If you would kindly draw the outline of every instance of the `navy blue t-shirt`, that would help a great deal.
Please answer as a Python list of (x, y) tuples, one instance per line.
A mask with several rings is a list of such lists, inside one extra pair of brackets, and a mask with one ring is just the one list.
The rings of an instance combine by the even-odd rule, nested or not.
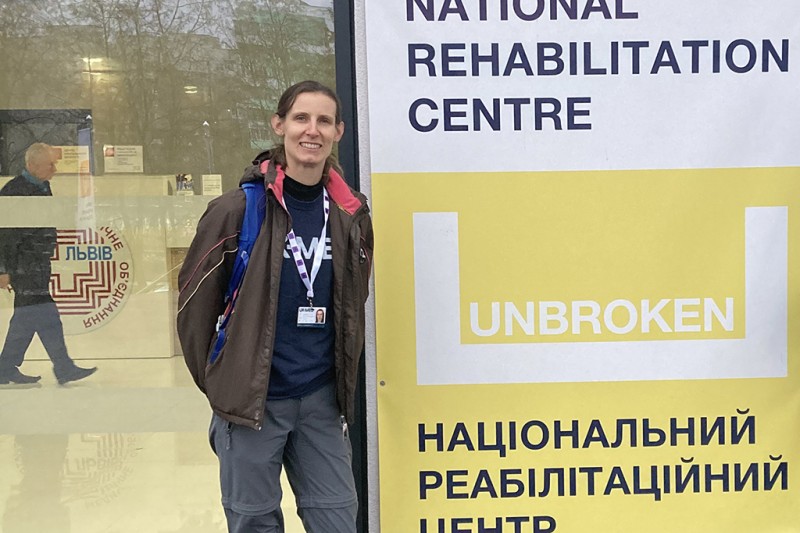
[[(334, 379), (334, 358), (333, 269), (331, 255), (330, 232), (327, 228), (325, 253), (321, 266), (313, 283), (314, 293), (313, 306), (326, 308), (326, 318), (324, 328), (303, 328), (297, 326), (298, 308), (308, 306), (307, 290), (296, 267), (287, 241), (284, 251), (284, 260), (281, 273), (276, 330), (268, 395), (272, 399), (294, 398), (304, 396), (313, 392)], [(324, 224), (323, 197), (320, 187), (319, 196), (310, 201), (298, 200), (285, 191), (284, 196), (285, 203), (291, 217), (291, 222), (309, 277), (311, 276), (315, 250)]]

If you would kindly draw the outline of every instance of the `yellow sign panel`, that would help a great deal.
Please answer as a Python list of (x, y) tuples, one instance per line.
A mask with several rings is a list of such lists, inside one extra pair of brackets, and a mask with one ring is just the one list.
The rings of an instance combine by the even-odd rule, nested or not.
[(750, 169), (481, 173), (388, 173), (372, 175), (376, 238), (382, 248), (375, 265), (377, 330), (381, 529), (383, 533), (546, 532), (779, 532), (800, 531), (791, 465), (800, 460), (800, 393), (797, 326), (800, 258), (793, 243), (800, 230), (793, 214), (800, 209), (800, 168), (754, 168)]

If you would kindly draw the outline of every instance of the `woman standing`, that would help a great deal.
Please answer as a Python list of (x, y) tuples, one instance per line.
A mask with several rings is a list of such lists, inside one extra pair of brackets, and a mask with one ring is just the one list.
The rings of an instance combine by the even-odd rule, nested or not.
[[(354, 533), (357, 505), (347, 424), (353, 422), (358, 364), (364, 341), (364, 309), (372, 260), (373, 232), (365, 197), (346, 186), (331, 151), (344, 132), (339, 100), (332, 90), (315, 81), (305, 81), (288, 88), (280, 98), (271, 126), (283, 143), (259, 155), (240, 182), (263, 180), (266, 187), (267, 216), (252, 251), (233, 314), (228, 321), (225, 345), (211, 364), (208, 360), (229, 279), (245, 206), (245, 193), (239, 188), (211, 201), (201, 220), (179, 276), (178, 331), (187, 365), (198, 387), (206, 394), (214, 412), (210, 432), (211, 445), (220, 460), (222, 499), (230, 532), (283, 531), (279, 474), (284, 466), (306, 531), (317, 533)], [(316, 322), (320, 310), (325, 319), (323, 325)]]

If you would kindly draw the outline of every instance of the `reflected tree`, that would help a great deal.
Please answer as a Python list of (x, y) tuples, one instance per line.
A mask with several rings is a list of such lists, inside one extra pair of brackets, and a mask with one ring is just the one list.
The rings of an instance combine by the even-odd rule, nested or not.
[(333, 18), (333, 6), (315, 7), (301, 0), (238, 0), (234, 7), (233, 44), (238, 54), (246, 99), (241, 103), (248, 117), (254, 148), (263, 148), (269, 143), (270, 135), (269, 119), (274, 112), (280, 95), (287, 86), (304, 79), (315, 79), (334, 87), (335, 69), (332, 59), (334, 51)]
[(144, 145), (145, 172), (149, 174), (222, 173), (226, 189), (237, 184), (241, 170), (257, 151), (271, 144), (269, 121), (281, 92), (291, 83), (312, 77), (332, 86), (334, 81), (332, 4), (323, 6), (313, 0), (21, 0), (0, 2), (0, 47), (7, 52), (0, 56), (0, 68), (9, 75), (0, 76), (0, 109), (92, 109), (97, 170), (102, 173), (101, 144)]

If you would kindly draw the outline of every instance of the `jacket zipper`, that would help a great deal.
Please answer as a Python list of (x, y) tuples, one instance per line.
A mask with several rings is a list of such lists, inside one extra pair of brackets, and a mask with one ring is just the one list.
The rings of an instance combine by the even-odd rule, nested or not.
[[(261, 431), (263, 427), (263, 423), (261, 421), (265, 416), (267, 391), (269, 384), (267, 378), (261, 396), (257, 398), (259, 405), (256, 412), (255, 428), (257, 431)], [(276, 202), (281, 208), (286, 215), (287, 219), (287, 228), (291, 227), (291, 216), (276, 198)], [(277, 298), (274, 300), (276, 301), (273, 316), (272, 330), (275, 331), (276, 327), (275, 321), (277, 320)], [(279, 280), (282, 270), (283, 262), (282, 260), (278, 263), (277, 270), (277, 275)], [(282, 258), (283, 247), (285, 249), (285, 243), (282, 243), (282, 252), (278, 255)], [(273, 192), (272, 197), (275, 198), (274, 190)], [(274, 334), (273, 336), (273, 349), (274, 347)], [(267, 348), (266, 347), (262, 353), (266, 352)], [(270, 240), (272, 236), (270, 232)], [(272, 278), (269, 282), (272, 283)], [(267, 202), (269, 199), (267, 195)]]

